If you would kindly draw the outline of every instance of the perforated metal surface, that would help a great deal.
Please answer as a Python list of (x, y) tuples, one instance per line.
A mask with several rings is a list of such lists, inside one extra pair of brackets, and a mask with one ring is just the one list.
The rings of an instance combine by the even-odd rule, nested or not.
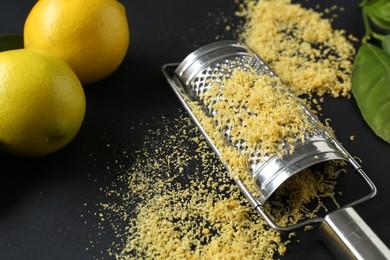
[[(263, 63), (251, 56), (241, 55), (239, 56), (234, 56), (230, 58), (215, 62), (198, 73), (194, 77), (189, 83), (191, 91), (198, 101), (202, 104), (204, 109), (209, 116), (215, 117), (215, 115), (219, 112), (213, 108), (216, 103), (223, 102), (221, 95), (217, 95), (214, 99), (205, 99), (203, 94), (209, 90), (213, 83), (221, 83), (224, 78), (226, 79), (230, 78), (235, 69), (241, 69), (245, 71), (255, 69), (260, 74), (266, 74), (271, 76), (275, 75)], [(242, 152), (240, 153), (247, 154), (248, 152), (247, 142), (243, 139), (233, 142), (231, 132), (233, 126), (230, 123), (226, 124), (216, 121), (216, 125), (224, 136), (226, 141), (230, 143)], [(239, 108), (232, 108), (232, 113), (240, 113)], [(250, 159), (253, 160), (254, 156), (250, 155)], [(225, 86), (221, 85), (221, 90)], [(254, 151), (250, 151), (250, 153), (254, 153)]]
[[(249, 148), (246, 140), (242, 139), (239, 130), (234, 139), (231, 133), (235, 126), (229, 122), (220, 122), (215, 118), (219, 111), (214, 109), (214, 105), (220, 102), (224, 102), (223, 97), (218, 93), (211, 98), (204, 95), (214, 83), (220, 83), (220, 89), (223, 90), (224, 86), (221, 80), (230, 78), (234, 70), (254, 71), (260, 75), (276, 76), (268, 66), (257, 56), (244, 46), (235, 42), (223, 41), (208, 45), (197, 50), (188, 56), (179, 66), (175, 72), (176, 81), (180, 84), (191, 99), (198, 101), (207, 115), (215, 120), (216, 129), (223, 135), (226, 142), (234, 147), (248, 159), (249, 170), (254, 178), (254, 186), (259, 192), (258, 198), (263, 204), (283, 182), (293, 175), (310, 166), (324, 161), (336, 159), (346, 160), (347, 156), (342, 150), (338, 149), (323, 129), (317, 127), (319, 123), (310, 112), (301, 104), (301, 109), (308, 117), (310, 122), (314, 127), (315, 131), (308, 132), (302, 130), (306, 140), (296, 142), (294, 146), (294, 153), (290, 154), (288, 140), (279, 140), (278, 147), (280, 153), (287, 152), (286, 156), (265, 155), (261, 153), (261, 143)], [(245, 107), (231, 107), (231, 113), (245, 113), (251, 116), (257, 116)], [(295, 98), (287, 87), (285, 91), (290, 94), (291, 98)]]
[(216, 61), (212, 63), (197, 74), (194, 77), (189, 83), (190, 88), (193, 90), (195, 95), (199, 97), (201, 93), (203, 93), (208, 90), (213, 83), (217, 82), (221, 82), (223, 78), (230, 78), (232, 74), (235, 69), (241, 69), (247, 71), (251, 69), (255, 69), (259, 74), (266, 74), (271, 76), (275, 76), (273, 72), (258, 59), (254, 58), (253, 56), (241, 55), (237, 55), (224, 59), (221, 61)]

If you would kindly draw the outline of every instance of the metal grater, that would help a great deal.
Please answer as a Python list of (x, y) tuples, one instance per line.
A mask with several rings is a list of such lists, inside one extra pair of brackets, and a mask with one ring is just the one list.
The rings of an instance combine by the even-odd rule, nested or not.
[[(326, 129), (318, 126), (321, 122), (286, 88), (286, 92), (299, 103), (302, 110), (308, 117), (315, 130), (311, 132), (303, 132), (304, 140), (294, 144), (294, 152), (285, 154), (281, 157), (277, 156), (260, 155), (257, 149), (248, 149), (245, 139), (233, 141), (231, 134), (232, 127), (229, 123), (223, 124), (216, 122), (226, 143), (234, 147), (247, 157), (255, 189), (249, 189), (240, 178), (235, 178), (235, 182), (248, 200), (269, 224), (273, 228), (283, 232), (289, 232), (307, 225), (320, 222), (320, 235), (333, 252), (341, 259), (390, 259), (390, 251), (386, 246), (363, 221), (352, 207), (374, 197), (376, 193), (376, 188), (357, 162)], [(369, 194), (329, 214), (323, 218), (320, 217), (303, 221), (292, 226), (284, 227), (277, 225), (263, 209), (263, 205), (278, 188), (289, 178), (307, 168), (316, 164), (331, 160), (342, 160), (350, 164), (370, 188)], [(220, 41), (201, 47), (186, 57), (181, 63), (167, 64), (162, 67), (163, 74), (179, 99), (216, 154), (221, 158), (221, 153), (201, 124), (189, 105), (188, 101), (196, 101), (201, 105), (206, 116), (213, 118), (219, 112), (213, 109), (212, 105), (220, 101), (219, 95), (212, 99), (203, 99), (203, 93), (207, 92), (213, 83), (219, 83), (225, 78), (230, 78), (234, 69), (251, 70), (273, 77), (277, 77), (275, 73), (254, 53), (246, 46), (234, 41)], [(280, 149), (289, 149), (285, 140), (280, 140)], [(174, 69), (173, 75), (168, 71)], [(225, 166), (229, 171), (229, 165)]]

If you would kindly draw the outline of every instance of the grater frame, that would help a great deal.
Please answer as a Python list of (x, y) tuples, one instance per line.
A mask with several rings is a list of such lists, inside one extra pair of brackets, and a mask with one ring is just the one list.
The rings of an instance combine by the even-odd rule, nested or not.
[[(230, 55), (246, 56), (255, 59), (255, 66), (261, 66), (258, 72), (264, 73), (273, 77), (278, 77), (267, 64), (256, 54), (243, 44), (235, 41), (219, 41), (205, 46), (198, 49), (189, 55), (180, 63), (169, 63), (162, 66), (162, 72), (171, 87), (183, 106), (210, 146), (219, 158), (221, 158), (221, 153), (199, 121), (188, 103), (189, 97), (192, 102), (194, 98), (192, 90), (187, 87), (191, 80), (196, 76), (193, 70), (199, 72), (205, 69), (207, 64), (211, 64), (218, 60), (227, 58)], [(243, 194), (251, 204), (261, 215), (268, 223), (273, 228), (282, 232), (290, 232), (302, 227), (312, 224), (323, 222), (324, 218), (320, 217), (304, 220), (296, 224), (287, 227), (283, 227), (275, 223), (269, 215), (264, 211), (262, 207), (266, 201), (275, 190), (290, 177), (296, 174), (301, 170), (324, 161), (338, 159), (348, 162), (368, 186), (370, 191), (367, 195), (345, 205), (342, 207), (352, 207), (369, 200), (375, 196), (377, 192), (375, 185), (369, 178), (358, 163), (333, 136), (325, 127), (323, 135), (340, 151), (340, 156), (333, 156), (314, 160), (314, 162), (306, 162), (305, 167), (300, 167), (295, 173), (283, 176), (282, 181), (278, 181), (276, 187), (272, 187), (272, 192), (266, 197), (257, 194), (253, 194), (240, 178), (233, 178)], [(315, 122), (319, 122), (315, 115), (307, 110), (302, 103), (301, 105), (310, 118)], [(182, 72), (188, 70), (190, 66), (196, 67), (187, 74)], [(172, 77), (168, 71), (175, 67), (175, 72)], [(276, 180), (271, 178), (267, 179), (268, 183)], [(283, 159), (275, 157), (274, 160), (279, 161)], [(225, 165), (225, 168), (230, 171), (229, 165)], [(317, 153), (312, 156), (317, 158)], [(276, 164), (272, 163), (271, 167)]]

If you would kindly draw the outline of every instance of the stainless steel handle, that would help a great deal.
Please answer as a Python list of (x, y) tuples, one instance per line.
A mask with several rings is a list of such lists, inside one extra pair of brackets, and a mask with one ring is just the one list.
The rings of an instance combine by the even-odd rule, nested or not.
[(375, 260), (390, 259), (390, 250), (380, 239), (364, 221), (352, 207), (348, 207), (337, 210), (327, 215), (324, 219), (320, 226), (319, 232), (322, 239), (337, 259), (365, 259), (369, 260), (373, 259)]

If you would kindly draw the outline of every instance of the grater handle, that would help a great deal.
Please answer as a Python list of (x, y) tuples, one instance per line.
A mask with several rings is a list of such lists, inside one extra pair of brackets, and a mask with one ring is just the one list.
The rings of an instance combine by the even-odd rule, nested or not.
[(364, 221), (352, 207), (340, 209), (331, 213), (326, 216), (320, 226), (319, 230), (321, 238), (337, 259), (376, 259), (374, 260), (390, 259), (390, 250), (380, 239)]

